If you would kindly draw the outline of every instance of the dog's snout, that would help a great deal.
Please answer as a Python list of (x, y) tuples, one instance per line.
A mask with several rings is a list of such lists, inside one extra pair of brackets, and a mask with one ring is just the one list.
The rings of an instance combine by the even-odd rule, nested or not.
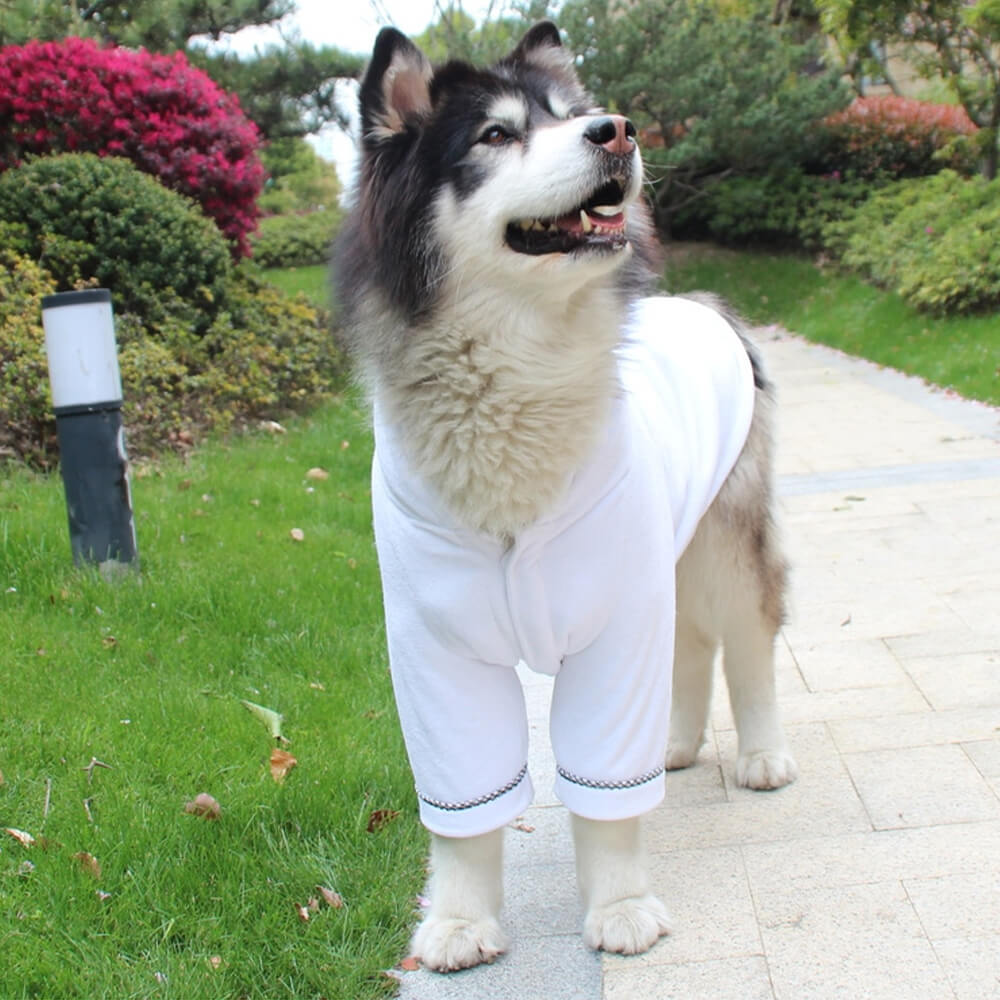
[(586, 139), (596, 145), (614, 154), (621, 156), (630, 155), (635, 147), (636, 130), (632, 122), (623, 116), (619, 115), (608, 115), (597, 118), (589, 123), (584, 133)]

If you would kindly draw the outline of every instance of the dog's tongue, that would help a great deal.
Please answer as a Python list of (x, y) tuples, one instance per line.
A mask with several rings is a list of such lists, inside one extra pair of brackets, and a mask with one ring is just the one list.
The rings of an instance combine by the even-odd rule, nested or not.
[(586, 213), (591, 228), (586, 228), (579, 209), (556, 219), (555, 224), (558, 229), (569, 233), (582, 235), (591, 231), (591, 229), (598, 226), (605, 230), (621, 229), (624, 225), (624, 214), (620, 213), (614, 216), (604, 216), (597, 214)]

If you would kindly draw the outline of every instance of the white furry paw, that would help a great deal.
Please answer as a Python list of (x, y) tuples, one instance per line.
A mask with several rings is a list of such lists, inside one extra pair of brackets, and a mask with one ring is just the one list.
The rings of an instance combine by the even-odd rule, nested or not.
[(783, 750), (764, 750), (738, 757), (736, 774), (738, 786), (761, 790), (778, 789), (792, 782), (798, 777), (798, 768), (796, 762), (788, 752)]
[(507, 940), (497, 921), (491, 917), (474, 921), (458, 918), (436, 918), (428, 916), (420, 925), (415, 933), (411, 947), (412, 954), (420, 959), (424, 966), (434, 971), (447, 972), (492, 962), (507, 949)]
[(653, 895), (647, 894), (640, 897), (627, 898), (590, 909), (586, 915), (583, 935), (585, 943), (593, 949), (624, 954), (637, 954), (648, 950), (662, 935), (670, 933), (671, 928), (669, 915), (663, 903)]
[(669, 743), (665, 760), (665, 766), (667, 770), (677, 770), (690, 767), (695, 763), (700, 749), (698, 745), (692, 745)]

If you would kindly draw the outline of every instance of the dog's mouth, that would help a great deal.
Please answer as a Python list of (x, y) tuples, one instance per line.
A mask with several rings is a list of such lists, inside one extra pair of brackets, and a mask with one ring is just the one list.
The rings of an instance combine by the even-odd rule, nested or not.
[(626, 196), (624, 179), (615, 178), (602, 185), (582, 204), (573, 210), (557, 217), (519, 219), (508, 224), (506, 231), (506, 242), (513, 251), (530, 255), (559, 253), (564, 254), (583, 249), (612, 251), (622, 249), (628, 242), (625, 232), (624, 200)]

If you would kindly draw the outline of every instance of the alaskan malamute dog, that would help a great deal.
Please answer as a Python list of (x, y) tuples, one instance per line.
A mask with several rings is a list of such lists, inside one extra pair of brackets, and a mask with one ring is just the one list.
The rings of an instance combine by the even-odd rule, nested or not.
[(754, 788), (779, 788), (797, 775), (776, 715), (772, 646), (783, 615), (784, 567), (772, 520), (771, 389), (737, 323), (707, 299), (642, 296), (658, 265), (651, 224), (640, 199), (642, 167), (632, 123), (598, 107), (581, 86), (554, 24), (531, 28), (512, 54), (488, 70), (454, 61), (435, 71), (417, 48), (393, 28), (380, 32), (360, 93), (362, 157), (356, 195), (337, 253), (336, 278), (349, 344), (371, 397), (376, 441), (372, 493), (393, 682), (424, 823), (432, 833), (431, 905), (414, 938), (413, 950), (431, 970), (451, 970), (491, 960), (506, 947), (500, 926), (502, 829), (531, 803), (525, 711), (517, 664), (555, 676), (549, 729), (557, 765), (556, 792), (571, 812), (587, 945), (615, 952), (640, 953), (668, 931), (668, 913), (647, 885), (637, 819), (664, 797), (664, 770), (692, 765), (704, 740), (715, 652), (720, 644), (739, 738), (738, 783)]

